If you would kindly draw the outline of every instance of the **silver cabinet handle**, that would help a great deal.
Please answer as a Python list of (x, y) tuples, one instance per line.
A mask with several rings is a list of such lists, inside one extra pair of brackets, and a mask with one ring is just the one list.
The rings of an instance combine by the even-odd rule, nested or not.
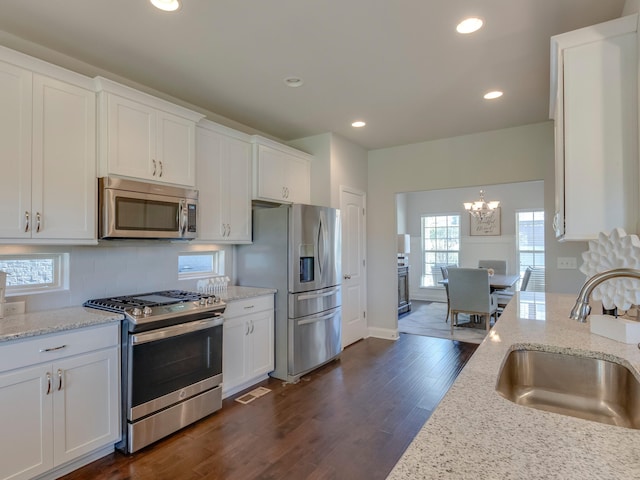
[(156, 174), (157, 168), (155, 159), (152, 159), (153, 166), (153, 170), (152, 175), (155, 176), (156, 176)]
[(160, 170), (159, 175), (159, 177), (162, 177), (163, 175), (163, 165), (162, 161), (159, 161)]
[(41, 353), (47, 352), (51, 352), (63, 349), (67, 347), (66, 343), (65, 345), (59, 345), (61, 346), (47, 348), (41, 349), (38, 351)]
[(47, 383), (47, 388), (46, 395), (49, 395), (51, 392), (51, 375), (48, 371), (46, 375)]
[(344, 279), (349, 280), (347, 279), (351, 279), (351, 275), (347, 274), (345, 274), (344, 277)]
[(62, 388), (62, 379), (63, 373), (61, 369), (59, 369), (57, 370), (58, 382), (58, 386), (57, 390), (60, 391)]
[(286, 187), (283, 186), (282, 189), (282, 198), (286, 198)]
[(251, 321), (251, 329), (250, 333), (253, 334), (255, 326), (253, 321)]
[(38, 211), (36, 214), (36, 232), (40, 233), (41, 221), (41, 215)]
[(254, 307), (254, 305), (248, 305), (250, 306), (245, 306), (244, 309), (253, 309)]
[(25, 232), (28, 232), (30, 227), (30, 219), (29, 212), (27, 211), (25, 211)]
[(246, 336), (250, 334), (250, 323), (247, 323), (246, 328), (247, 326), (246, 330), (245, 335)]

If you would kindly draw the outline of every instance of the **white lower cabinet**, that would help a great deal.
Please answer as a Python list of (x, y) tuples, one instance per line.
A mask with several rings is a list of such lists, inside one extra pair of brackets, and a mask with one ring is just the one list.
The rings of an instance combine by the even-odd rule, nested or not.
[(271, 294), (266, 296), (230, 301), (224, 314), (223, 347), (223, 397), (227, 397), (253, 385), (266, 378), (268, 373), (274, 370), (274, 298)]
[(2, 430), (0, 437), (0, 479), (30, 479), (52, 470), (52, 477), (68, 472), (93, 459), (74, 464), (83, 456), (115, 444), (120, 439), (119, 416), (119, 324), (110, 324), (104, 326), (82, 329), (65, 334), (48, 335), (24, 341), (8, 342), (0, 346), (0, 364), (3, 370), (0, 374), (0, 423)]

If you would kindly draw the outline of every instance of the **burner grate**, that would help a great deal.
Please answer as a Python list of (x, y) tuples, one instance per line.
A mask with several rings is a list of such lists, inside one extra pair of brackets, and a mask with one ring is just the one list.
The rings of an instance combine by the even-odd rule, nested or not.
[(153, 292), (149, 293), (116, 297), (111, 297), (99, 299), (94, 299), (84, 302), (83, 306), (116, 312), (124, 312), (126, 309), (138, 307), (152, 307), (162, 305), (166, 305), (166, 303), (156, 302), (142, 299), (138, 297), (153, 296), (160, 296), (175, 299), (175, 303), (194, 301), (199, 301), (202, 295), (195, 292), (179, 290), (167, 290), (165, 291)]

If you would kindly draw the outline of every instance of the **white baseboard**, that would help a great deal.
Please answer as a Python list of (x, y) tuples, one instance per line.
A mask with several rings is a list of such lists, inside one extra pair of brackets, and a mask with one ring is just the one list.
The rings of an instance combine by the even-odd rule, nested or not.
[(378, 338), (390, 340), (396, 340), (399, 338), (399, 334), (398, 329), (391, 329), (375, 327), (369, 327), (368, 330), (370, 337)]
[(259, 376), (250, 379), (246, 381), (241, 384), (227, 390), (224, 389), (224, 381), (221, 388), (223, 388), (222, 397), (224, 399), (251, 387), (270, 377), (266, 373)]
[(72, 472), (96, 460), (114, 452), (115, 448), (113, 443), (100, 448), (82, 456), (68, 463), (56, 468), (37, 477), (37, 480), (53, 480)]

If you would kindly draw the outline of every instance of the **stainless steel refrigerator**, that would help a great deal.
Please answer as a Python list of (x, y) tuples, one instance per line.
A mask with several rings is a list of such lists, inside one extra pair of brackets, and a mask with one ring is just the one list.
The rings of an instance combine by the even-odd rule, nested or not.
[(339, 210), (317, 206), (296, 204), (270, 208), (255, 208), (253, 212), (253, 244), (239, 245), (236, 250), (236, 276), (238, 285), (275, 288), (275, 369), (270, 376), (292, 382), (314, 369), (338, 357), (342, 349), (341, 326), (341, 243)]

